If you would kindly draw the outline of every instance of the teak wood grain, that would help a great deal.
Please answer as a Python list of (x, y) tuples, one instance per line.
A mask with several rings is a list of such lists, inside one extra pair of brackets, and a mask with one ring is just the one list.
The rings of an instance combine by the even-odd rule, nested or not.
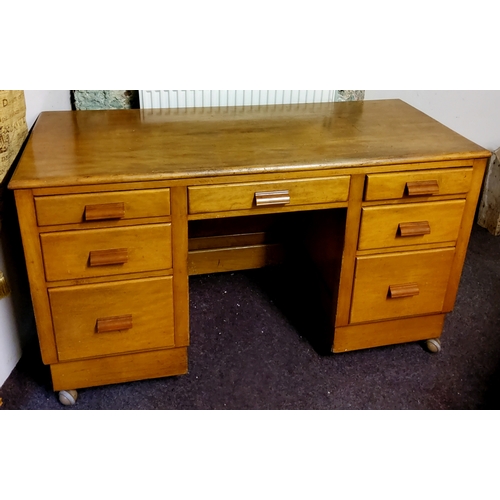
[(189, 275), (194, 275), (262, 268), (269, 265), (275, 265), (283, 262), (284, 251), (282, 246), (278, 244), (263, 244), (261, 245), (252, 245), (239, 247), (221, 248), (191, 251), (189, 254), (188, 265), (188, 271)]
[(189, 293), (188, 270), (188, 234), (187, 211), (187, 190), (183, 187), (176, 187), (171, 189), (172, 197), (172, 250), (174, 281), (174, 313), (175, 335), (175, 344), (177, 347), (184, 346), (188, 346), (190, 341), (189, 322)]
[(188, 370), (187, 348), (174, 348), (119, 355), (59, 363), (51, 365), (51, 371), (53, 387), (55, 391), (74, 389), (141, 380), (155, 378), (186, 374)]
[(41, 113), (8, 187), (14, 188), (43, 362), (50, 365), (55, 390), (68, 389), (186, 373), (189, 340), (189, 275), (260, 267), (285, 261), (294, 272), (310, 274), (311, 279), (302, 291), (319, 300), (332, 328), (325, 338), (336, 352), (440, 337), (445, 314), (453, 308), (489, 152), (457, 134), (401, 101), (369, 101), (365, 102), (173, 111), (120, 110)]
[(117, 248), (119, 249), (114, 249), (91, 251), (89, 253), (89, 266), (92, 267), (110, 265), (124, 264), (128, 262), (128, 248)]
[[(412, 171), (382, 174), (368, 174), (365, 201), (394, 199), (403, 198), (410, 198), (420, 196), (427, 196), (431, 197), (439, 195), (461, 194), (467, 193), (470, 187), (472, 179), (472, 168), (451, 168), (444, 170)], [(408, 192), (408, 185), (415, 187)]]
[(101, 318), (96, 319), (96, 333), (115, 332), (113, 331), (128, 330), (133, 327), (133, 314), (128, 314), (124, 315)]
[(248, 233), (227, 235), (210, 236), (193, 238), (189, 238), (189, 251), (203, 250), (221, 248), (248, 246), (269, 243), (268, 238), (265, 232), (250, 232)]
[(443, 312), (450, 312), (453, 308), (458, 290), (462, 269), (464, 263), (472, 226), (487, 163), (485, 159), (474, 160), (474, 168), (471, 186), (466, 202), (464, 213), (457, 242), (455, 256), (450, 275), (450, 281), (444, 303)]
[(116, 203), (105, 203), (93, 204), (85, 205), (83, 220), (87, 221), (91, 221), (113, 219), (120, 219), (124, 218), (125, 212), (125, 206), (123, 202)]
[(388, 298), (394, 299), (399, 298), (410, 297), (414, 296), (419, 295), (420, 291), (418, 283), (406, 283), (394, 285), (389, 285), (389, 289)]
[(133, 351), (149, 350), (174, 346), (173, 277), (156, 278), (126, 281), (50, 289), (49, 293), (53, 314), (54, 326), (58, 350), (59, 360), (66, 360), (87, 358)]
[(358, 246), (359, 250), (375, 249), (391, 247), (402, 247), (416, 244), (441, 243), (457, 240), (466, 200), (453, 200), (451, 201), (391, 205), (363, 208), (362, 213), (360, 237)]
[(52, 196), (35, 196), (35, 202), (38, 222), (40, 226), (86, 222), (99, 220), (118, 219), (135, 219), (149, 217), (157, 217), (170, 215), (170, 189), (149, 189), (144, 190), (96, 193), (71, 194)]
[(42, 358), (45, 364), (57, 363), (58, 359), (52, 321), (51, 311), (48, 297), (45, 286), (45, 275), (42, 252), (40, 246), (37, 228), (35, 208), (31, 190), (21, 190), (14, 192), (20, 227), (33, 306)]
[(92, 229), (86, 230), (45, 233), (40, 236), (45, 264), (46, 277), (48, 281), (121, 274), (153, 270), (168, 269), (172, 267), (172, 251), (171, 224), (155, 224), (153, 225), (131, 226), (108, 229)]
[(14, 189), (25, 188), (180, 179), (224, 175), (320, 169), (490, 157), (489, 152), (455, 133), (404, 102), (395, 100), (347, 103), (331, 103), (284, 106), (193, 109), (183, 112), (164, 110), (119, 110), (63, 112), (45, 112), (40, 115), (10, 185)]
[[(455, 252), (454, 248), (441, 249), (418, 252), (404, 252), (391, 254), (360, 257), (356, 259), (356, 266), (350, 323), (357, 323), (408, 316), (442, 312), (450, 272)], [(417, 289), (418, 293), (395, 297), (390, 292), (391, 287), (399, 288), (411, 282), (413, 290)]]
[(262, 203), (256, 203), (256, 195), (263, 192), (287, 192), (287, 202), (277, 205), (312, 205), (347, 201), (349, 189), (349, 176), (339, 176), (331, 178), (307, 179), (284, 181), (276, 181), (265, 183), (245, 183), (190, 187), (188, 191), (189, 195), (189, 214), (245, 210), (262, 206)]
[(406, 182), (406, 186), (405, 188), (407, 196), (422, 196), (435, 195), (439, 194), (440, 190), (438, 181), (434, 180), (430, 180), (426, 181), (422, 181)]
[(439, 315), (422, 316), (363, 324), (345, 326), (336, 329), (334, 343), (332, 350), (334, 353), (338, 353), (360, 349), (364, 349), (387, 345), (424, 340), (431, 338), (440, 338), (445, 318), (444, 313)]
[(402, 222), (398, 224), (398, 232), (401, 237), (423, 236), (431, 233), (431, 227), (428, 221), (418, 221), (416, 222)]
[(364, 182), (366, 177), (362, 175), (352, 176), (349, 197), (349, 203), (347, 211), (345, 231), (345, 236), (341, 270), (340, 275), (336, 316), (334, 319), (335, 327), (347, 325), (349, 321), (355, 264), (355, 260), (358, 243)]

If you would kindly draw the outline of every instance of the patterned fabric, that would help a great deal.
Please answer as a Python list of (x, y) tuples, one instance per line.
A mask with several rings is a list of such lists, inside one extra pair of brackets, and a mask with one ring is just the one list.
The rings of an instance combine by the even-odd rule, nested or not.
[(26, 110), (25, 99), (23, 90), (0, 90), (0, 183), (1, 183), (16, 157), (28, 133), (26, 119)]

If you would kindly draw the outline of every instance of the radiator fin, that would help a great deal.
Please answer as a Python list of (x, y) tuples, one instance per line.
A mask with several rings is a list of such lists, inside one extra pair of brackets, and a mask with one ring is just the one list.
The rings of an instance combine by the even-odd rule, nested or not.
[(331, 102), (335, 101), (335, 90), (139, 90), (140, 105), (142, 109), (181, 109), (193, 107), (215, 107), (248, 106), (307, 103)]

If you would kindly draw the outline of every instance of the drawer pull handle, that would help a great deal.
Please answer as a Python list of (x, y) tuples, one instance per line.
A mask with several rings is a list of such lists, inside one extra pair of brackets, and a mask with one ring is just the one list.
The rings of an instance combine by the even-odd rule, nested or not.
[(132, 315), (124, 315), (122, 316), (118, 316), (102, 318), (97, 319), (96, 324), (96, 333), (102, 333), (123, 330), (127, 330), (132, 328), (133, 324), (132, 319)]
[(84, 216), (86, 221), (102, 220), (111, 219), (120, 219), (124, 217), (125, 213), (124, 203), (122, 201), (118, 203), (97, 204), (91, 205), (85, 205), (85, 212)]
[(257, 207), (267, 206), (274, 205), (285, 205), (290, 203), (290, 195), (288, 190), (281, 190), (283, 191), (261, 192), (255, 192), (255, 202)]
[(435, 195), (439, 193), (439, 186), (437, 180), (427, 180), (423, 181), (414, 181), (406, 183), (406, 191), (409, 196), (414, 196)]
[(417, 283), (404, 283), (406, 284), (389, 285), (389, 298), (396, 299), (394, 298), (399, 298), (415, 296), (419, 294), (419, 289)]
[(112, 265), (123, 264), (128, 262), (128, 248), (121, 248), (119, 249), (114, 249), (91, 251), (89, 254), (89, 261), (90, 267), (100, 266), (107, 265)]
[(402, 237), (420, 236), (430, 234), (431, 230), (430, 225), (428, 221), (420, 221), (418, 222), (412, 222), (400, 223), (398, 227), (398, 235)]

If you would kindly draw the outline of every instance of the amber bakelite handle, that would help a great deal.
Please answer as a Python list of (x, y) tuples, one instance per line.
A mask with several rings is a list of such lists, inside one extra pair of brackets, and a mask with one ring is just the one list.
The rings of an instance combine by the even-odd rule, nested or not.
[(102, 333), (123, 330), (127, 330), (132, 328), (133, 324), (132, 315), (124, 315), (122, 316), (117, 316), (102, 318), (97, 319), (96, 324), (96, 329), (97, 333)]
[(398, 226), (398, 232), (399, 236), (403, 237), (420, 236), (430, 234), (431, 230), (430, 225), (428, 221), (420, 221), (416, 222), (412, 222), (400, 223)]
[(257, 207), (273, 205), (285, 205), (290, 203), (290, 195), (288, 190), (281, 190), (283, 191), (260, 192), (255, 192), (255, 202)]
[(128, 248), (121, 248), (119, 249), (112, 249), (92, 251), (89, 254), (89, 263), (90, 267), (94, 267), (98, 266), (123, 264), (128, 262)]
[(417, 283), (404, 283), (406, 284), (389, 285), (389, 298), (399, 298), (415, 296), (419, 294), (419, 289)]
[(439, 186), (437, 180), (427, 180), (423, 181), (412, 181), (406, 183), (406, 191), (409, 196), (416, 196), (435, 195), (439, 193)]
[(103, 220), (112, 219), (120, 219), (124, 217), (125, 213), (125, 209), (123, 201), (118, 203), (112, 203), (100, 204), (86, 205), (84, 215), (85, 221)]

